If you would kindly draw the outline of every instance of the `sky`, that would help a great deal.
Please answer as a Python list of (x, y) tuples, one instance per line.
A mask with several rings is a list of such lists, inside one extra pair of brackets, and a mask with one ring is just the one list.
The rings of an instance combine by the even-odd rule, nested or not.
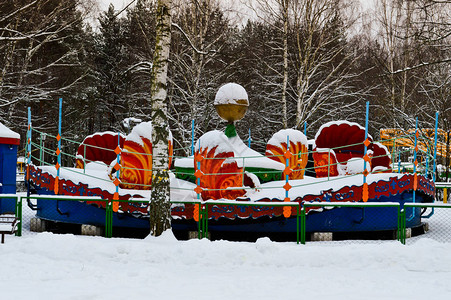
[[(103, 11), (107, 9), (110, 3), (114, 4), (115, 9), (118, 10), (122, 9), (133, 0), (96, 0), (99, 2), (100, 10)], [(364, 11), (370, 8), (374, 7), (374, 4), (376, 0), (360, 0), (362, 6), (362, 10)], [(234, 1), (237, 2), (241, 2), (239, 1)], [(229, 2), (231, 1), (226, 1)]]

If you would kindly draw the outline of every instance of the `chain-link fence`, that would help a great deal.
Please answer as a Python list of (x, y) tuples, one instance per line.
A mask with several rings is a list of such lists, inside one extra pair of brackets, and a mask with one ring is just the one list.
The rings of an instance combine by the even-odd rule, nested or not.
[(149, 234), (149, 219), (142, 213), (137, 213), (131, 214), (123, 211), (122, 208), (132, 206), (139, 207), (141, 211), (146, 211), (149, 203), (148, 200), (122, 200), (114, 201), (101, 199), (100, 197), (79, 197), (35, 195), (28, 197), (22, 197), (22, 234), (27, 235), (45, 231), (56, 233), (66, 233), (97, 236), (116, 237), (143, 238)]
[[(286, 239), (301, 243), (317, 241), (338, 243), (380, 243), (384, 241), (397, 240), (410, 244), (422, 238), (428, 238), (441, 242), (451, 242), (451, 204), (439, 202), (426, 204), (422, 203), (406, 203), (403, 207), (398, 203), (323, 203), (305, 203), (301, 206), (291, 203), (238, 203), (234, 201), (211, 201), (194, 203), (199, 205), (197, 224), (197, 238), (211, 237), (214, 233), (214, 220), (207, 215), (209, 211), (222, 205), (263, 207), (268, 206), (289, 207), (295, 211), (296, 218), (291, 218), (292, 231)], [(115, 208), (113, 202), (99, 198), (75, 197), (36, 196), (26, 197), (7, 195), (3, 197), (17, 202), (15, 214), (21, 221), (21, 228), (16, 235), (27, 235), (45, 231), (88, 235), (143, 238), (149, 234), (148, 218), (143, 215), (132, 215)], [(149, 200), (121, 200), (121, 202), (136, 206), (143, 210), (147, 209)], [(64, 218), (77, 218), (76, 213), (87, 214), (89, 219), (79, 217), (80, 223), (68, 222)], [(334, 213), (334, 218), (328, 219), (327, 214)], [(280, 218), (280, 224), (289, 219)]]

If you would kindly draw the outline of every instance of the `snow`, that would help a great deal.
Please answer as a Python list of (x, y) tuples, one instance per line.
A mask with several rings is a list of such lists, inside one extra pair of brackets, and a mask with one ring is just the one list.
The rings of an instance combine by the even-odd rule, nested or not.
[[(363, 127), (359, 124), (357, 123), (344, 120), (339, 120), (341, 121), (331, 121), (324, 124), (320, 127), (315, 136), (315, 140), (317, 140), (318, 136), (320, 135), (322, 130), (329, 127), (333, 125), (337, 125), (338, 126), (342, 124), (347, 124), (351, 126), (356, 126), (364, 131), (365, 131), (365, 127)], [(369, 134), (368, 133), (368, 138), (371, 139), (373, 139), (371, 135)]]
[(20, 135), (17, 133), (8, 128), (0, 122), (0, 138), (9, 138), (20, 139)]
[[(144, 147), (144, 143), (142, 139), (145, 138), (149, 140), (150, 141), (152, 141), (152, 125), (151, 121), (147, 121), (149, 122), (142, 122), (133, 127), (132, 131), (126, 136), (126, 141), (130, 141), (134, 142), (143, 147)], [(173, 138), (172, 133), (173, 132), (169, 131), (168, 136), (169, 141), (172, 143)]]
[(217, 299), (291, 299), (299, 298), (312, 299), (426, 299), (450, 299), (451, 290), (448, 279), (451, 268), (450, 243), (442, 243), (426, 238), (421, 238), (411, 245), (405, 246), (396, 241), (363, 244), (334, 242), (330, 243), (314, 242), (301, 245), (291, 242), (273, 242), (266, 238), (259, 239), (256, 243), (200, 240), (177, 241), (170, 232), (165, 232), (160, 238), (150, 237), (143, 240), (78, 236), (67, 234), (40, 233), (21, 237), (7, 236), (5, 244), (1, 245), (0, 266), (0, 282), (2, 299)]
[[(108, 177), (107, 166), (102, 163), (94, 162), (86, 165), (90, 167), (87, 168), (84, 173), (83, 169), (73, 168), (60, 168), (60, 178), (62, 179), (69, 180), (76, 184), (82, 183), (86, 184), (89, 188), (100, 188), (103, 190), (107, 191), (111, 194), (115, 194), (116, 187), (110, 178)], [(175, 178), (174, 173), (170, 172), (170, 177), (171, 195), (171, 199), (178, 199), (178, 201), (190, 200), (195, 199), (196, 195), (194, 191), (195, 185), (189, 182)], [(131, 195), (139, 195), (146, 199), (150, 198), (151, 191), (147, 190), (124, 189), (119, 188), (118, 192), (120, 196)], [(54, 177), (56, 176), (57, 172), (54, 166), (40, 166), (41, 172), (50, 174)]]
[[(228, 138), (222, 131), (214, 130), (206, 133), (200, 137), (195, 146), (196, 150), (200, 148), (204, 149), (207, 148), (211, 149), (218, 146), (215, 152), (215, 155), (222, 152), (234, 152), (234, 157), (239, 167), (246, 166), (244, 167), (262, 168), (282, 171), (285, 167), (285, 165), (270, 159), (251, 149), (240, 139), (238, 135), (231, 138)], [(176, 167), (190, 168), (194, 168), (194, 156), (189, 156), (191, 157), (178, 159), (174, 162)]]
[(283, 143), (285, 144), (287, 143), (287, 139), (288, 137), (289, 141), (295, 144), (299, 142), (304, 145), (308, 146), (308, 141), (305, 135), (301, 132), (297, 130), (291, 129), (284, 129), (274, 134), (268, 142), (268, 144), (278, 146)]
[(248, 96), (246, 91), (241, 85), (234, 83), (228, 83), (220, 87), (216, 94), (214, 102), (214, 105), (225, 104), (240, 104), (236, 101), (238, 100), (246, 100), (248, 103)]
[(133, 128), (130, 134), (127, 135), (126, 140), (126, 141), (130, 141), (134, 142), (143, 147), (144, 145), (142, 138), (145, 138), (152, 142), (152, 125), (150, 121), (148, 122), (144, 122), (140, 123), (134, 127)]
[[(363, 172), (365, 168), (364, 169), (365, 162), (363, 158), (359, 158), (355, 157), (348, 160), (346, 165), (347, 167), (346, 169), (348, 174), (356, 174), (361, 173)], [(371, 172), (371, 167), (369, 163), (367, 163), (366, 166), (368, 172)]]

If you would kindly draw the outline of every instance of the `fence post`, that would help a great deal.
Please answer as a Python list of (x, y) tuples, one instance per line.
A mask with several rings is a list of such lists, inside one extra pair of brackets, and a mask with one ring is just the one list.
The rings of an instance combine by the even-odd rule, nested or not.
[(208, 203), (206, 203), (204, 209), (203, 221), (204, 223), (204, 238), (207, 238), (208, 240)]
[(300, 202), (298, 206), (297, 205), (296, 220), (296, 232), (297, 236), (296, 239), (298, 245), (300, 242), (300, 230), (299, 225), (301, 224), (299, 224), (300, 208)]
[(31, 114), (31, 109), (32, 108), (28, 107), (28, 121), (27, 140), (27, 176), (26, 174), (27, 187), (29, 187), (29, 186), (28, 182), (30, 178), (30, 174), (31, 154), (31, 145), (32, 133)]
[(437, 139), (438, 123), (438, 119), (439, 113), (437, 110), (436, 114), (435, 125), (435, 130), (434, 147), (434, 153), (433, 164), (433, 168), (432, 172), (433, 182), (435, 182), (436, 178), (436, 164), (437, 146)]
[(305, 244), (306, 240), (306, 215), (305, 208), (303, 205), (301, 208), (301, 244)]
[(114, 151), (116, 154), (116, 163), (114, 167), (116, 171), (116, 178), (114, 181), (115, 186), (116, 186), (114, 195), (113, 196), (113, 202), (112, 207), (113, 211), (117, 212), (119, 208), (119, 192), (118, 194), (120, 181), (119, 179), (120, 177), (120, 168), (121, 170), (120, 159), (121, 151), (122, 151), (120, 147), (120, 134), (118, 131), (118, 141), (117, 146)]
[(39, 149), (40, 147), (39, 156), (39, 165), (44, 165), (43, 162), (43, 145), (44, 135), (42, 132), (40, 135), (40, 140)]
[(58, 134), (56, 138), (58, 144), (56, 152), (57, 156), (57, 162), (55, 166), (57, 173), (55, 180), (54, 191), (55, 195), (59, 195), (59, 181), (61, 162), (61, 134), (62, 114), (62, 98), (59, 98), (59, 113), (58, 130)]
[(105, 237), (107, 238), (111, 238), (112, 236), (112, 215), (113, 217), (112, 210), (112, 203), (110, 199), (107, 199), (106, 202), (106, 210), (105, 229)]
[[(417, 143), (419, 134), (418, 129), (418, 117), (416, 117), (415, 135), (415, 139), (414, 146), (415, 146), (414, 151), (414, 164), (413, 169), (414, 177), (412, 197), (412, 202), (415, 203), (416, 201), (416, 191), (418, 182), (417, 173), (416, 173), (418, 162), (417, 157), (418, 147)], [(413, 219), (416, 215), (416, 211), (415, 207), (412, 207), (412, 215), (409, 219), (409, 221)]]
[(365, 130), (364, 151), (364, 162), (363, 179), (362, 198), (363, 202), (367, 202), (368, 200), (368, 185), (366, 181), (366, 178), (368, 174), (367, 167), (367, 162), (369, 165), (370, 161), (367, 151), (368, 147), (370, 144), (370, 142), (368, 138), (368, 130), (369, 110), (369, 101), (367, 101), (366, 104), (366, 109)]
[(16, 233), (15, 235), (20, 237), (21, 235), (22, 237), (22, 223), (23, 219), (22, 214), (22, 197), (20, 196), (16, 196), (16, 217), (19, 221)]

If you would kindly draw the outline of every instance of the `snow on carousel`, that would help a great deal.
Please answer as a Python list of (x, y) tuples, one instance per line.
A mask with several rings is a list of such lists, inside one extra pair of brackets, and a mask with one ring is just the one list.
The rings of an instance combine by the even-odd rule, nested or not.
[[(268, 140), (264, 155), (251, 149), (250, 140), (246, 145), (236, 133), (235, 123), (244, 117), (249, 105), (248, 95), (242, 86), (229, 82), (218, 90), (214, 104), (219, 116), (228, 123), (225, 131), (213, 130), (202, 135), (192, 147), (192, 156), (176, 158), (172, 167), (173, 149), (172, 134), (169, 140), (170, 196), (171, 200), (172, 230), (177, 238), (186, 239), (192, 236), (208, 236), (213, 239), (221, 238), (251, 240), (265, 235), (277, 240), (293, 240), (301, 227), (306, 238), (328, 238), (371, 237), (373, 233), (399, 234), (400, 211), (405, 212), (406, 228), (422, 229), (422, 208), (416, 207), (403, 209), (406, 203), (426, 203), (434, 201), (435, 193), (434, 181), (428, 178), (430, 153), (414, 153), (413, 173), (392, 172), (392, 157), (398, 157), (393, 148), (393, 154), (383, 145), (392, 141), (376, 142), (368, 132), (368, 102), (366, 127), (347, 121), (333, 121), (321, 126), (312, 140), (308, 140), (304, 132), (292, 129), (279, 130)], [(151, 122), (141, 122), (127, 135), (111, 132), (94, 133), (83, 140), (77, 149), (75, 168), (61, 166), (61, 142), (70, 143), (61, 135), (61, 124), (57, 137), (56, 164), (45, 165), (42, 154), (50, 150), (40, 151), (40, 157), (28, 156), (28, 170), (29, 194), (39, 194), (29, 199), (29, 206), (36, 210), (36, 217), (31, 221), (32, 230), (43, 231), (46, 223), (81, 224), (95, 230), (106, 228), (105, 218), (110, 216), (115, 232), (130, 232), (149, 229), (149, 201), (151, 201), (152, 165)], [(32, 128), (29, 115), (28, 152), (32, 153), (31, 134), (44, 135)], [(427, 166), (419, 173), (420, 160)], [(417, 143), (418, 134), (410, 137)], [(47, 195), (60, 195), (56, 199)], [(71, 196), (76, 201), (67, 201)]]

